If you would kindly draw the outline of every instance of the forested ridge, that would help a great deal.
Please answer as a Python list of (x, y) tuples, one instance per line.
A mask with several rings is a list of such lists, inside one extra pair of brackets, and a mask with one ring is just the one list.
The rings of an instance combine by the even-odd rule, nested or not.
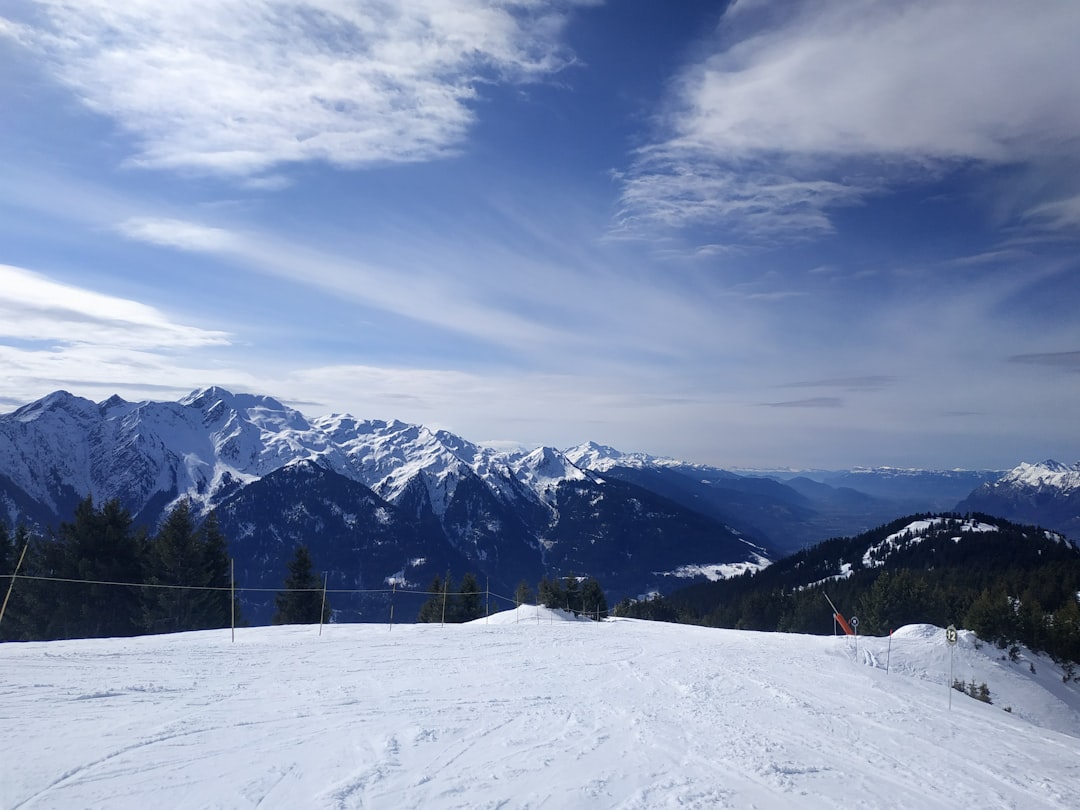
[(664, 597), (620, 602), (613, 611), (617, 615), (740, 629), (822, 634), (834, 632), (834, 621), (826, 593), (844, 616), (858, 616), (860, 633), (883, 635), (905, 624), (924, 623), (962, 626), (1003, 647), (1018, 643), (1047, 652), (1064, 661), (1080, 662), (1080, 551), (1062, 535), (984, 515), (917, 515), (905, 517), (855, 537), (832, 539), (792, 555), (760, 571), (721, 581), (693, 584)]

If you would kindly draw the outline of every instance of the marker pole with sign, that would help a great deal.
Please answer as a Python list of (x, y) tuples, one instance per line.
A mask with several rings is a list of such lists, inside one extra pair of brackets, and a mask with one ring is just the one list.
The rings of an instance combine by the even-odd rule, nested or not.
[(855, 649), (855, 658), (857, 664), (858, 662), (858, 637), (857, 630), (859, 623), (858, 617), (853, 616), (849, 623), (853, 630)]
[(954, 649), (957, 642), (957, 631), (954, 625), (949, 625), (945, 632), (946, 638), (950, 653), (950, 665), (948, 686), (949, 700), (948, 705), (951, 712), (951, 697), (953, 689), (953, 671)]

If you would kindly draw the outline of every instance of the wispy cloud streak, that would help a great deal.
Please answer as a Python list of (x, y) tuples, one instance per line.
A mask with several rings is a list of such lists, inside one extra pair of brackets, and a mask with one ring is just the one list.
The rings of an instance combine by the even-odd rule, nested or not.
[(0, 31), (44, 56), (60, 80), (94, 110), (112, 118), (141, 145), (134, 162), (147, 166), (244, 176), (255, 175), (279, 164), (315, 160), (342, 166), (425, 160), (443, 156), (458, 147), (475, 116), (471, 104), (484, 82), (529, 82), (555, 73), (573, 62), (573, 56), (559, 41), (568, 11), (591, 0), (452, 0), (376, 0), (362, 3), (343, 0), (206, 0), (165, 4), (155, 0), (40, 0), (47, 23), (39, 25), (0, 18)]

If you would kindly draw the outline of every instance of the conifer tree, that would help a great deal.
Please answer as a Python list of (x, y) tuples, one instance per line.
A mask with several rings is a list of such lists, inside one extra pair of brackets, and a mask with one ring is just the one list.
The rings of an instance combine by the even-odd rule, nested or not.
[(183, 498), (172, 510), (151, 542), (150, 553), (151, 583), (160, 587), (152, 589), (146, 612), (146, 626), (150, 632), (177, 632), (205, 628), (202, 608), (206, 595), (196, 589), (207, 585), (210, 579), (206, 571), (205, 559), (189, 502)]
[(216, 590), (201, 591), (202, 596), (200, 608), (201, 622), (207, 629), (230, 626), (235, 613), (237, 623), (241, 622), (239, 604), (231, 605), (231, 561), (229, 555), (227, 540), (221, 532), (215, 511), (210, 511), (199, 530), (199, 536), (202, 552), (206, 585)]
[(444, 584), (441, 577), (436, 574), (428, 588), (429, 597), (422, 605), (417, 618), (418, 623), (436, 623), (441, 621), (444, 601)]
[(563, 604), (558, 606), (576, 614), (580, 613), (582, 608), (580, 584), (579, 580), (572, 572), (564, 578)]
[(296, 547), (293, 557), (288, 564), (289, 573), (284, 584), (284, 590), (277, 594), (275, 600), (276, 611), (272, 621), (274, 625), (291, 624), (315, 624), (320, 622), (320, 610), (322, 623), (328, 621), (330, 616), (330, 604), (323, 605), (323, 586), (314, 570), (314, 564), (306, 545), (302, 544)]
[(85, 581), (65, 583), (52, 601), (48, 635), (55, 638), (129, 636), (142, 632), (143, 596), (140, 588), (104, 583), (141, 583), (145, 568), (145, 547), (140, 535), (134, 530), (130, 513), (114, 498), (97, 509), (89, 495), (76, 506), (73, 521), (62, 523), (58, 529), (51, 555), (56, 565), (52, 575), (59, 578)]
[(560, 608), (565, 607), (565, 595), (557, 580), (548, 580), (546, 576), (543, 577), (538, 585), (537, 596), (539, 603), (550, 608)]
[(484, 616), (484, 607), (481, 597), (481, 593), (477, 579), (472, 573), (465, 573), (460, 585), (454, 620), (460, 622), (465, 622), (474, 620)]
[(527, 581), (523, 579), (518, 585), (514, 595), (515, 602), (517, 606), (525, 604), (530, 604), (533, 600), (533, 593)]
[(581, 586), (581, 600), (582, 612), (589, 617), (607, 618), (608, 614), (608, 607), (605, 595), (599, 582), (593, 577), (589, 577)]

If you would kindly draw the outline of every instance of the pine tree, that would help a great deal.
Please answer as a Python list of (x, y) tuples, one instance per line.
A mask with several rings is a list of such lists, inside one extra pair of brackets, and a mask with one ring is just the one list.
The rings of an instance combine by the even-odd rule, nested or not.
[(589, 577), (581, 586), (581, 604), (583, 613), (590, 617), (606, 618), (608, 614), (608, 607), (605, 595), (599, 582), (593, 577)]
[(565, 607), (565, 595), (557, 580), (553, 581), (543, 577), (538, 585), (537, 596), (539, 603), (550, 608), (560, 608)]
[(564, 578), (563, 604), (559, 606), (576, 614), (580, 613), (582, 608), (580, 582), (578, 578), (572, 573)]
[(320, 622), (320, 610), (322, 623), (328, 621), (330, 616), (330, 608), (328, 604), (323, 607), (323, 586), (315, 572), (312, 558), (306, 545), (298, 545), (288, 565), (289, 574), (284, 583), (284, 590), (277, 594), (275, 600), (276, 611), (272, 621), (274, 625), (291, 624), (314, 624)]
[(169, 513), (156, 536), (151, 540), (150, 555), (151, 582), (158, 586), (151, 592), (146, 613), (146, 626), (150, 632), (176, 632), (200, 629), (203, 617), (200, 603), (204, 601), (204, 594), (196, 590), (208, 583), (204, 556), (189, 502), (183, 498)]
[(484, 607), (481, 597), (481, 593), (477, 579), (472, 573), (465, 573), (459, 588), (459, 598), (457, 602), (455, 614), (455, 621), (466, 622), (480, 618), (484, 616)]
[(532, 590), (526, 580), (523, 579), (518, 585), (514, 595), (515, 602), (516, 606), (533, 603), (533, 595)]
[(145, 567), (145, 547), (140, 535), (133, 529), (131, 515), (115, 498), (96, 510), (91, 498), (87, 497), (76, 506), (73, 521), (60, 524), (50, 555), (56, 565), (51, 575), (59, 578), (84, 581), (64, 583), (48, 607), (50, 614), (48, 636), (55, 638), (130, 636), (142, 631), (144, 597), (141, 588), (108, 583), (142, 583)]
[(237, 623), (241, 623), (239, 604), (231, 605), (231, 561), (229, 556), (227, 540), (221, 532), (215, 511), (210, 511), (199, 530), (199, 538), (202, 551), (206, 585), (216, 590), (201, 591), (202, 597), (199, 611), (201, 615), (200, 623), (207, 629), (231, 626), (234, 616)]
[(417, 618), (418, 623), (436, 623), (442, 620), (444, 593), (444, 585), (440, 576), (436, 575), (428, 588), (429, 598), (423, 603)]

